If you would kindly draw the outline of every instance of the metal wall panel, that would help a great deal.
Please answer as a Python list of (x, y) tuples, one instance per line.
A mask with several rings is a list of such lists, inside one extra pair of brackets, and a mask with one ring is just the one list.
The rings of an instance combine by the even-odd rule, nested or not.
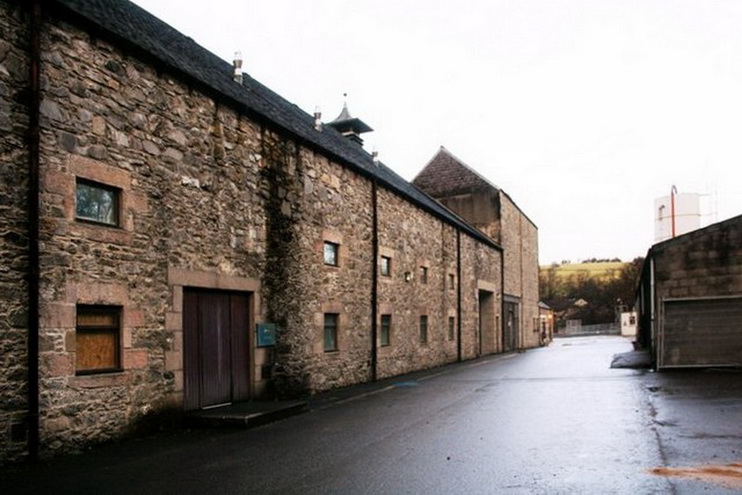
[(658, 368), (722, 366), (742, 366), (742, 297), (685, 300), (665, 300), (662, 304), (662, 324), (660, 329)]

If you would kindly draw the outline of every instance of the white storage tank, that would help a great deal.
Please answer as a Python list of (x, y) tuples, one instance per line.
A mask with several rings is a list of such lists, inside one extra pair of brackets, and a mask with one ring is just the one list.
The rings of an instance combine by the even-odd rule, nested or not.
[[(676, 193), (674, 196), (674, 212), (675, 236), (681, 235), (688, 232), (695, 230), (701, 227), (701, 195), (696, 193)], [(655, 219), (654, 223), (655, 227), (654, 243), (658, 243), (673, 237), (673, 195), (668, 195), (656, 199), (654, 213)]]

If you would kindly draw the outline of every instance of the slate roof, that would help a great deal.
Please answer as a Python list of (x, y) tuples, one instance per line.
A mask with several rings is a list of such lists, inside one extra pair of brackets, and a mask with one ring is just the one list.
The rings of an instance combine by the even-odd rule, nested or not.
[(415, 185), (435, 198), (451, 195), (490, 190), (497, 192), (499, 188), (480, 175), (442, 146), (439, 151), (413, 180)]
[(536, 226), (505, 191), (489, 181), (457, 157), (442, 145), (437, 153), (413, 180), (414, 185), (434, 198), (440, 198), (452, 195), (491, 191), (507, 197), (523, 216), (529, 222)]
[(185, 78), (214, 97), (226, 101), (248, 116), (279, 131), (287, 133), (302, 144), (315, 150), (369, 178), (376, 177), (379, 184), (482, 242), (499, 249), (499, 245), (382, 164), (376, 165), (368, 152), (327, 125), (319, 133), (314, 127), (314, 117), (283, 98), (245, 73), (242, 86), (232, 80), (233, 70), (231, 65), (164, 22), (127, 0), (50, 0), (47, 4), (57, 13), (112, 41), (134, 51), (140, 56), (157, 64), (159, 69)]

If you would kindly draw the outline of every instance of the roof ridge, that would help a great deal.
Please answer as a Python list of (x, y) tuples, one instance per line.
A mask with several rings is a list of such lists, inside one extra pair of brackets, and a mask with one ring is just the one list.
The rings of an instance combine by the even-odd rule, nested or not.
[(440, 152), (443, 152), (455, 160), (458, 164), (462, 166), (478, 178), (484, 181), (489, 185), (499, 191), (502, 188), (500, 188), (464, 161), (454, 154), (449, 150), (442, 145)]
[[(257, 121), (268, 124), (303, 145), (325, 154), (329, 158), (365, 177), (378, 178), (391, 190), (445, 222), (499, 248), (498, 244), (478, 232), (472, 225), (453, 215), (432, 198), (396, 174), (379, 174), (382, 169), (376, 166), (370, 153), (348, 139), (328, 125), (323, 132), (316, 132), (312, 116), (245, 72), (242, 84), (236, 83), (229, 63), (164, 21), (129, 0), (49, 0), (62, 8), (78, 22), (88, 26), (103, 35), (138, 52), (139, 56), (162, 64), (165, 72), (173, 72), (218, 98), (222, 98)], [(186, 45), (196, 51), (196, 58), (181, 50)], [(168, 43), (162, 43), (163, 33), (168, 37)]]

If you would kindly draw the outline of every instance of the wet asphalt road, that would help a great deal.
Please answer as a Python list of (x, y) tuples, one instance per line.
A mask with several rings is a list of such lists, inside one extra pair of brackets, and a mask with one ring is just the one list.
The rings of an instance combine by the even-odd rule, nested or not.
[(557, 340), (549, 347), (516, 354), (489, 357), (320, 398), (312, 403), (312, 412), (248, 431), (194, 431), (112, 445), (43, 465), (0, 469), (0, 493), (379, 493), (638, 494), (661, 493), (741, 493), (742, 486), (689, 477), (652, 474), (651, 468), (723, 465), (742, 461), (742, 374), (728, 371), (656, 374), (643, 370), (609, 369), (612, 355), (632, 349), (629, 341), (618, 337), (583, 337)]

